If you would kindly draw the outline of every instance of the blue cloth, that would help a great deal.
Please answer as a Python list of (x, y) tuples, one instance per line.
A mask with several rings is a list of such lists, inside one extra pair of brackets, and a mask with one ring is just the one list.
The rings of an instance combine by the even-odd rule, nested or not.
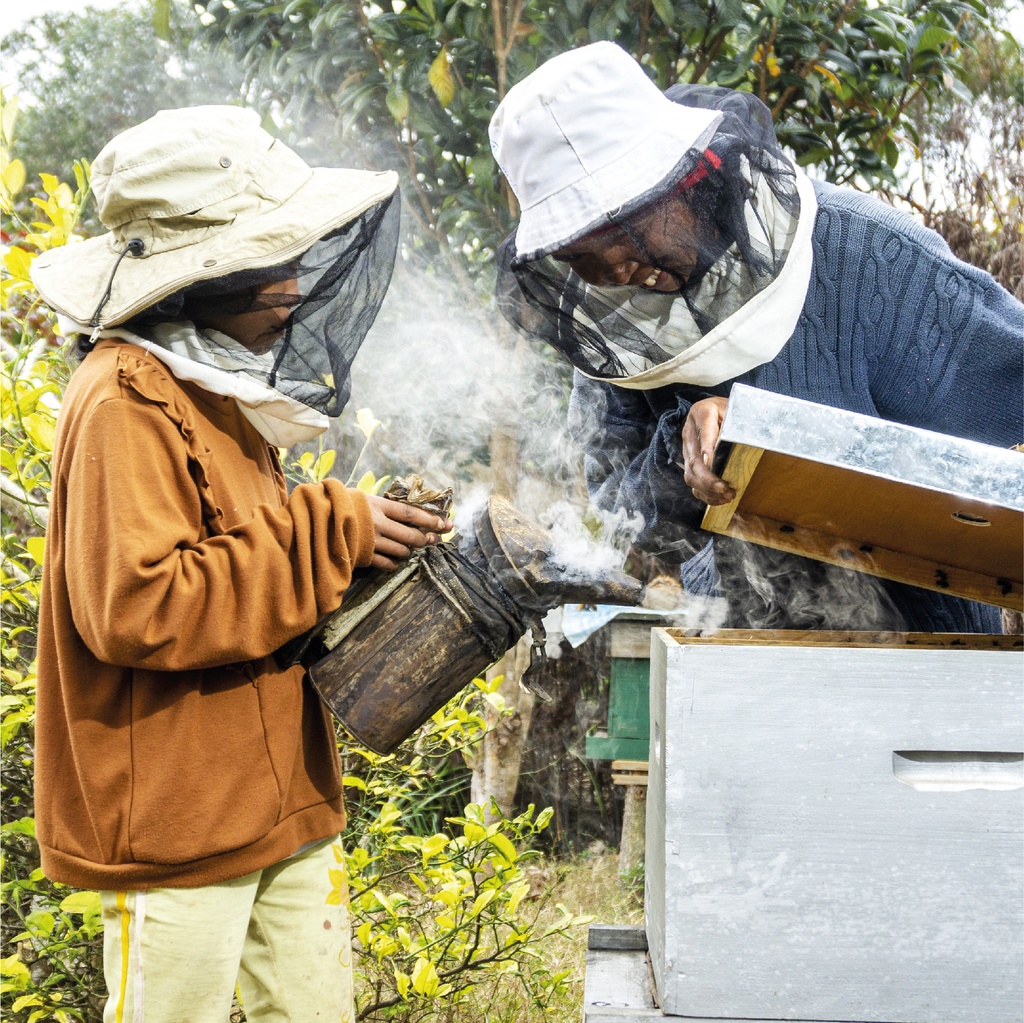
[[(982, 270), (956, 260), (942, 239), (909, 216), (867, 195), (815, 182), (819, 206), (815, 223), (813, 272), (803, 310), (792, 337), (774, 360), (711, 389), (678, 384), (646, 391), (621, 388), (576, 374), (570, 409), (570, 429), (584, 451), (587, 485), (597, 505), (641, 512), (646, 523), (636, 545), (669, 560), (686, 561), (681, 577), (690, 592), (723, 595), (729, 602), (732, 627), (888, 628), (921, 631), (1000, 632), (998, 609), (907, 586), (872, 579), (724, 537), (713, 540), (698, 528), (704, 508), (685, 484), (681, 467), (681, 429), (691, 403), (709, 395), (727, 396), (735, 381), (827, 405), (1002, 447), (1024, 441), (1024, 307)], [(846, 603), (848, 608), (823, 613), (821, 603), (827, 596)]]

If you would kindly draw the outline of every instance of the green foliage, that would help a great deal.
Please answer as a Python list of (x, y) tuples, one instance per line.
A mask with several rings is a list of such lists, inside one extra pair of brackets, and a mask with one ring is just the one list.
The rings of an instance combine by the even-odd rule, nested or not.
[(435, 1018), (470, 999), (477, 987), (500, 979), (517, 987), (534, 1020), (562, 1011), (573, 971), (554, 968), (541, 952), (554, 940), (567, 938), (588, 920), (559, 905), (554, 920), (540, 924), (546, 901), (537, 898), (527, 874), (528, 865), (540, 856), (530, 845), (551, 820), (552, 809), (537, 814), (533, 806), (511, 818), (488, 819), (482, 806), (469, 803), (463, 812), (438, 819), (436, 807), (445, 794), (445, 778), (458, 785), (451, 757), (480, 743), (487, 726), (479, 708), (483, 699), (502, 711), (498, 678), (490, 682), (477, 679), (473, 688), (436, 714), (404, 752), (384, 758), (358, 746), (343, 746), (346, 762), (360, 771), (346, 776), (346, 785), (355, 790), (345, 844), (355, 942), (359, 1019), (416, 1021)]
[(232, 63), (216, 60), (200, 47), (191, 46), (191, 32), (182, 32), (182, 21), (188, 5), (166, 2), (157, 8), (164, 33), (160, 38), (155, 31), (154, 12), (128, 2), (106, 10), (86, 6), (74, 11), (40, 13), (4, 38), (5, 66), (17, 76), (17, 89), (26, 102), (16, 152), (26, 163), (30, 182), (44, 169), (70, 179), (75, 159), (83, 153), (92, 158), (113, 135), (153, 115), (158, 109), (208, 102), (238, 102), (241, 76)]
[(927, 225), (939, 231), (958, 257), (991, 273), (1006, 289), (1024, 301), (1024, 43), (1008, 33), (979, 39), (977, 48), (963, 55), (972, 95), (966, 99), (949, 94), (928, 107), (918, 102), (913, 110), (921, 142), (920, 178), (910, 179), (896, 193), (919, 212)]
[(94, 1018), (102, 989), (99, 904), (95, 893), (75, 893), (46, 879), (40, 870), (36, 845), (32, 780), (36, 676), (34, 639), (40, 588), (55, 419), (70, 368), (54, 330), (52, 315), (42, 306), (27, 273), (37, 253), (66, 242), (76, 226), (79, 209), (87, 193), (87, 167), (75, 163), (76, 191), (49, 174), (41, 177), (39, 192), (28, 206), (33, 220), (26, 221), (15, 214), (17, 196), (25, 182), (24, 167), (9, 155), (17, 106), (7, 101), (0, 111), (0, 206), (11, 243), (4, 257), (0, 304), (3, 311), (2, 364), (0, 371), (0, 476), (4, 497), (0, 543), (0, 651), (3, 667), (0, 676), (0, 745), (3, 759), (2, 788), (4, 819), (0, 832), (3, 853), (0, 904), (2, 939), (0, 991), (14, 1021), (74, 1021)]
[(514, 201), (501, 182), (488, 145), (486, 124), (506, 90), (548, 58), (571, 47), (602, 39), (613, 39), (640, 58), (662, 88), (681, 81), (713, 83), (756, 92), (772, 110), (781, 138), (803, 164), (814, 164), (827, 179), (875, 184), (893, 180), (900, 155), (912, 152), (918, 131), (909, 111), (916, 99), (966, 93), (963, 55), (991, 25), (982, 0), (773, 0), (758, 4), (732, 0), (571, 0), (559, 5), (530, 0), (393, 0), (370, 5), (341, 0), (295, 0), (284, 6), (258, 0), (208, 0), (199, 34), (237, 57), (263, 107), (283, 109), (298, 138), (324, 137), (334, 127), (350, 162), (394, 167), (403, 174), (407, 209), (415, 225), (410, 242), (429, 260), (440, 254), (456, 254), (455, 274), (480, 280), (481, 292), (490, 294), (486, 271), (495, 247), (515, 222)]

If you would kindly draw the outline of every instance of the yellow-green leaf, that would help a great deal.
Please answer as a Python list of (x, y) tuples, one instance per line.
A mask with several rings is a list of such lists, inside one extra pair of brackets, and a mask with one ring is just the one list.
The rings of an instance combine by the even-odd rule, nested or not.
[(313, 475), (317, 482), (323, 481), (329, 474), (334, 464), (336, 457), (336, 451), (332, 448), (321, 453), (314, 464), (313, 471)]
[(152, 11), (152, 21), (155, 35), (160, 39), (166, 42), (171, 42), (171, 3), (167, 0), (154, 0)]
[(0, 132), (2, 132), (2, 139), (6, 142), (11, 142), (14, 137), (13, 130), (18, 111), (18, 101), (16, 97), (9, 98), (5, 96), (2, 103), (2, 112), (0, 112)]
[(464, 832), (465, 836), (470, 843), (478, 843), (486, 838), (487, 834), (485, 829), (479, 825), (472, 822), (467, 822), (464, 826)]
[(417, 960), (412, 975), (412, 986), (419, 993), (429, 997), (436, 995), (440, 981), (433, 963), (429, 960), (421, 958)]
[(447, 108), (453, 100), (455, 92), (455, 82), (451, 70), (449, 57), (446, 46), (442, 45), (441, 50), (428, 69), (428, 80), (439, 102), (443, 108)]
[(25, 168), (23, 162), (19, 159), (14, 159), (9, 162), (3, 171), (2, 182), (4, 188), (9, 194), (14, 195), (18, 193), (24, 185), (25, 179)]
[(523, 898), (529, 893), (530, 887), (529, 882), (525, 882), (512, 889), (507, 908), (507, 912), (510, 917), (514, 916)]
[(31, 254), (26, 250), (18, 246), (12, 246), (4, 256), (4, 266), (12, 277), (21, 280), (29, 280), (29, 270), (32, 260)]
[(505, 835), (499, 833), (492, 836), (490, 840), (492, 845), (497, 849), (508, 865), (513, 865), (518, 857), (517, 852), (513, 844)]
[(67, 913), (87, 915), (101, 912), (100, 898), (98, 893), (94, 891), (81, 891), (73, 893), (62, 900), (60, 904), (60, 909)]
[(477, 917), (493, 900), (497, 893), (496, 889), (490, 889), (481, 893), (474, 901), (470, 914), (473, 917)]
[(52, 451), (55, 438), (55, 419), (49, 414), (33, 413), (25, 417), (22, 422), (26, 433), (33, 442), (37, 449), (44, 451)]
[(410, 977), (404, 973), (395, 968), (394, 972), (396, 985), (399, 995), (405, 1000), (407, 1000), (410, 987)]
[(409, 101), (407, 93), (396, 83), (391, 86), (386, 95), (386, 104), (395, 121), (401, 124), (407, 119), (409, 110)]
[(449, 840), (444, 834), (437, 834), (422, 841), (421, 852), (424, 865), (431, 858), (435, 856), (447, 847)]
[(10, 978), (15, 982), (15, 987), (18, 988), (26, 986), (31, 982), (31, 978), (28, 968), (19, 958), (16, 954), (0, 961), (0, 975)]
[(43, 562), (45, 543), (45, 538), (40, 536), (29, 537), (25, 542), (25, 547), (33, 561), (40, 566)]

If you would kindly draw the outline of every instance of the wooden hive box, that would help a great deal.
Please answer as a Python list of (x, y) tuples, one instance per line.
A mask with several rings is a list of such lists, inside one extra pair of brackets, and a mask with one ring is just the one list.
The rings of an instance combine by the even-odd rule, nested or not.
[(647, 805), (646, 930), (661, 1012), (693, 1021), (877, 1021), (887, 1023), (1019, 1023), (1024, 996), (1024, 754), (1022, 748), (1024, 669), (1020, 638), (850, 633), (719, 632), (715, 638), (688, 637), (678, 630), (656, 629), (652, 635), (650, 780)]
[(894, 580), (1016, 610), (1024, 609), (1024, 454), (1001, 449), (737, 384), (732, 390), (716, 456), (715, 471), (734, 486), (737, 498), (728, 505), (708, 507), (702, 524), (705, 529)]

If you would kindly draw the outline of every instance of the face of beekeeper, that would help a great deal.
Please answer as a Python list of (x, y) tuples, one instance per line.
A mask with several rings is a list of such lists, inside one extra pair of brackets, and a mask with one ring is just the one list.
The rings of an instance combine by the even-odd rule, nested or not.
[(693, 241), (697, 225), (696, 218), (683, 203), (677, 201), (658, 204), (634, 214), (625, 226), (604, 228), (552, 253), (554, 259), (568, 263), (586, 283), (598, 286), (626, 285), (661, 292), (673, 292), (679, 290), (696, 264), (697, 255)]
[(246, 293), (254, 308), (244, 312), (219, 315), (205, 315), (202, 324), (224, 333), (258, 355), (266, 354), (284, 333), (300, 292), (296, 277), (280, 281), (269, 282), (250, 289)]

